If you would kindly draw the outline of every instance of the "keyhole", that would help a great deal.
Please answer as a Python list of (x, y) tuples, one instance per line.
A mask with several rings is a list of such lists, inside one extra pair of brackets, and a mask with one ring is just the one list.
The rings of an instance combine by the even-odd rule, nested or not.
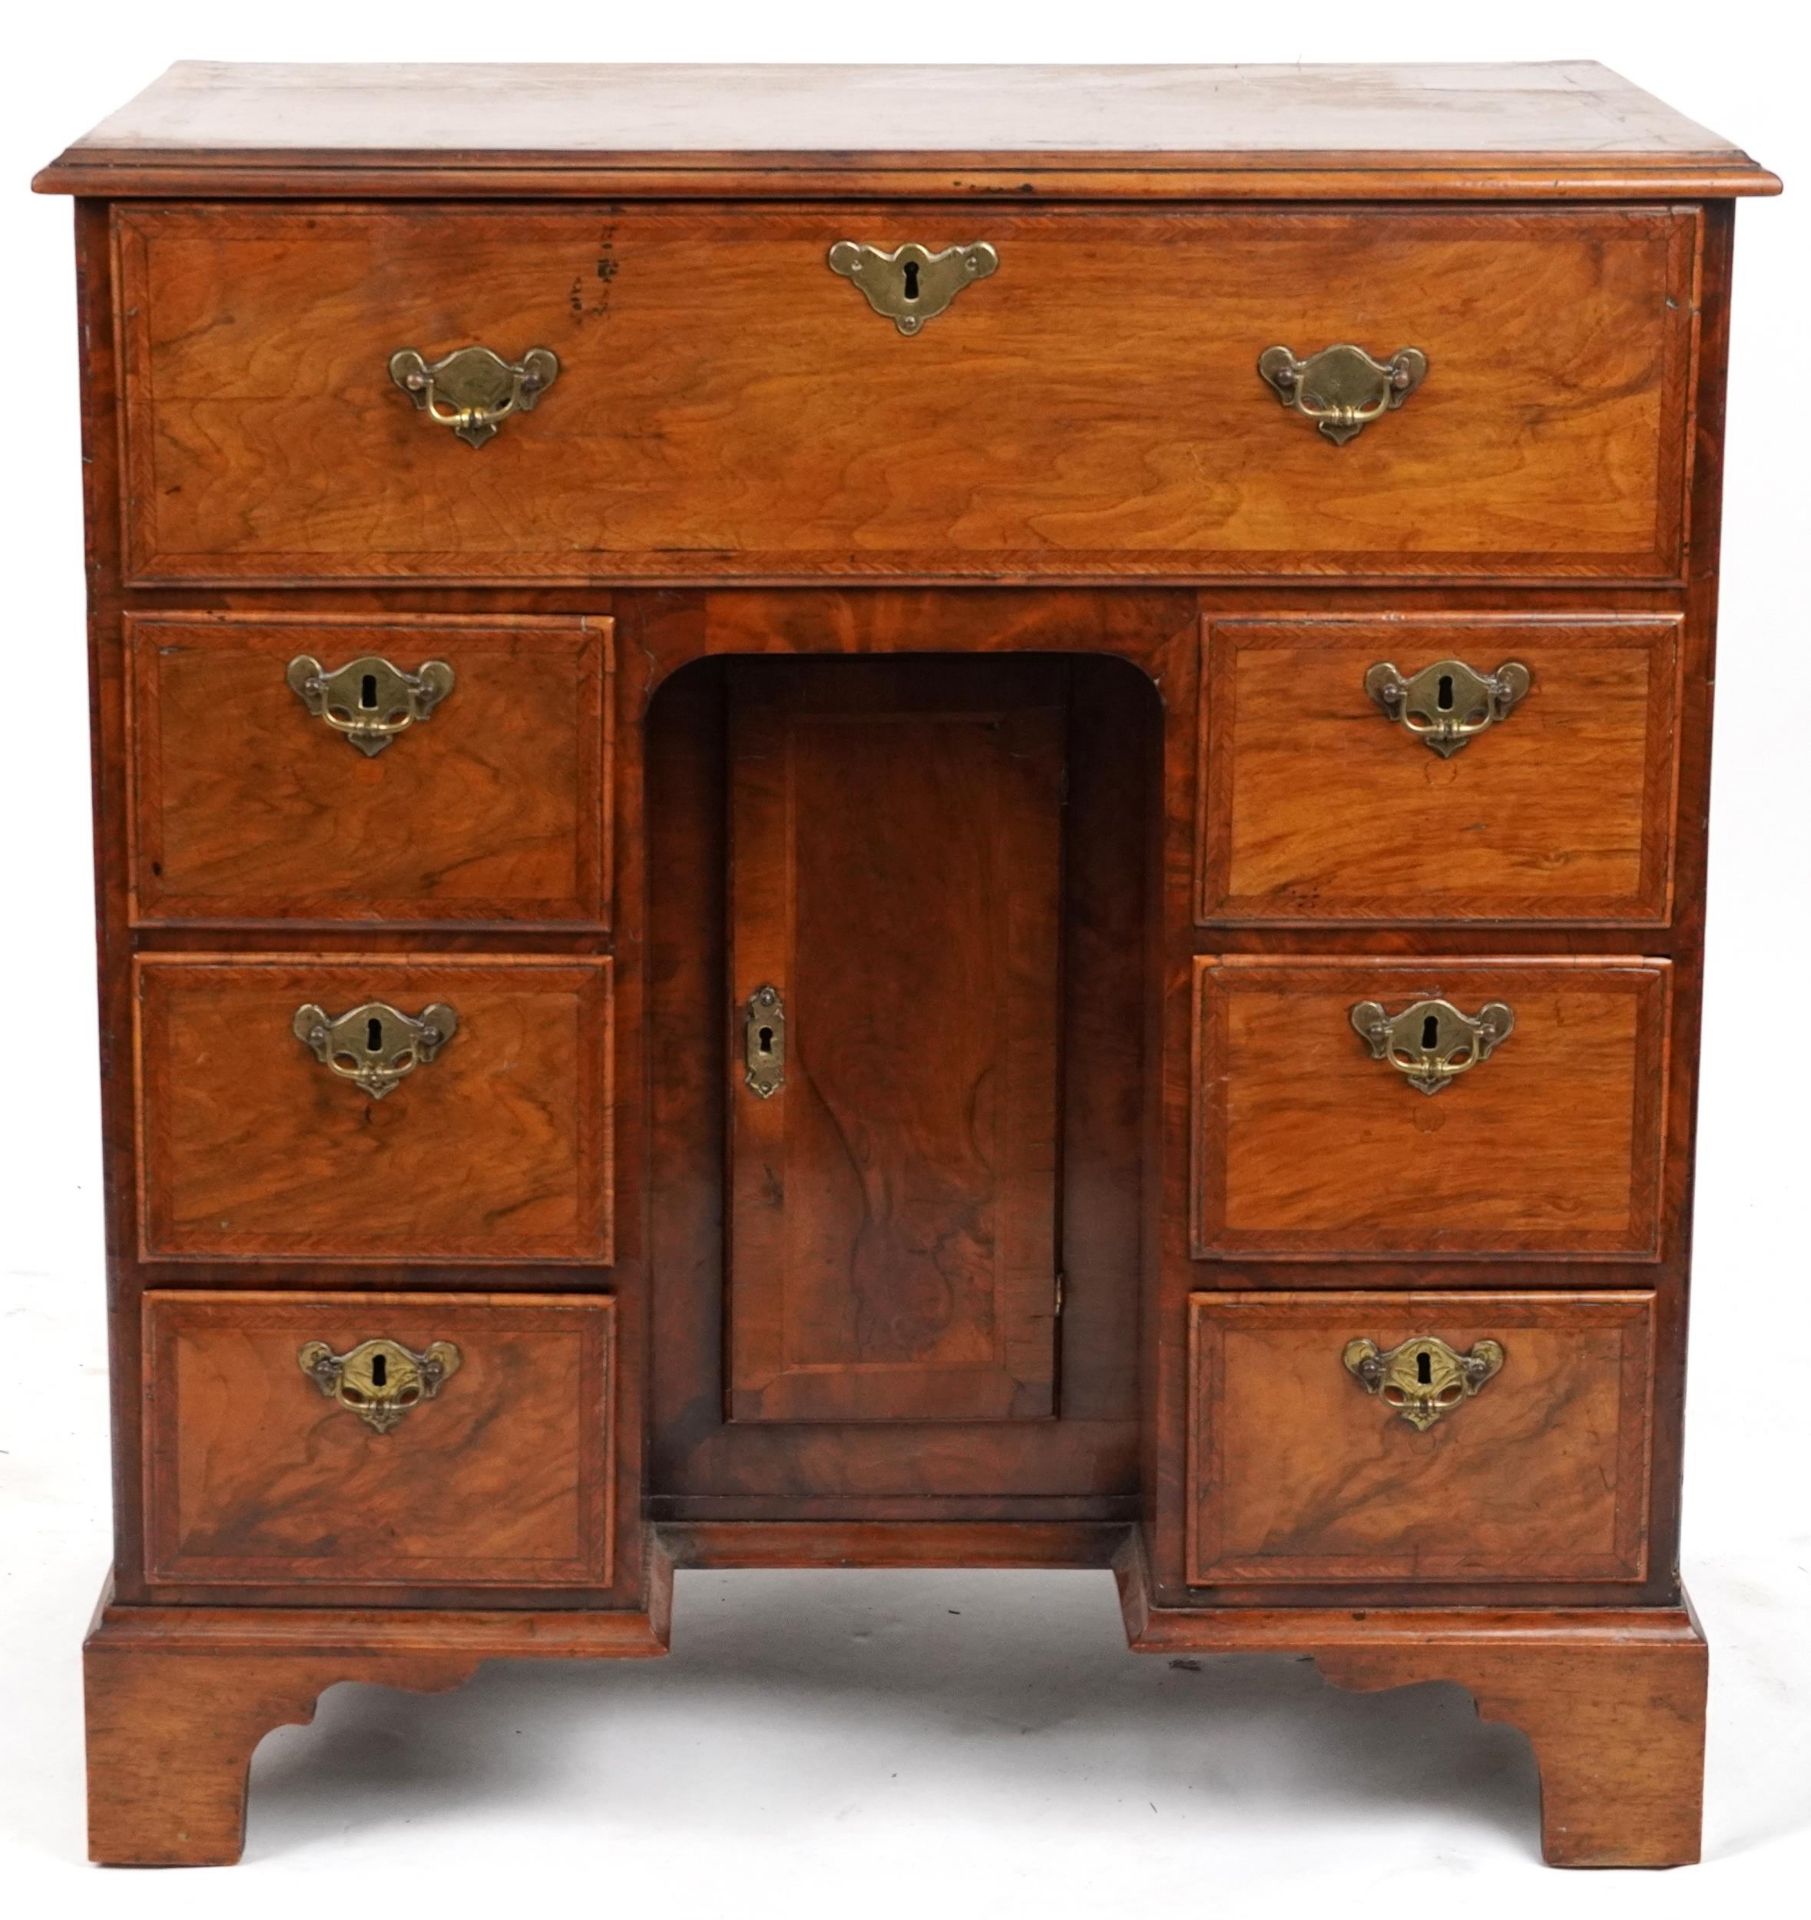
[(771, 1055), (773, 1048), (774, 1030), (770, 1027), (764, 1027), (759, 1028), (757, 1035), (757, 1041), (759, 1052), (763, 1055)]
[(1432, 1049), (1437, 1046), (1439, 1029), (1437, 1016), (1429, 1015), (1424, 1018), (1421, 1037), (1421, 1044), (1424, 1049)]
[[(374, 710), (377, 705), (377, 683), (375, 674), (367, 673), (361, 677), (360, 707), (365, 710)], [(1449, 685), (1449, 682), (1443, 682), (1443, 687)]]
[(381, 1354), (372, 1357), (372, 1377), (373, 1385), (379, 1388), (387, 1387), (387, 1357)]
[(919, 266), (917, 262), (908, 261), (903, 267), (904, 285), (904, 298), (909, 301), (916, 301), (919, 296)]
[(1422, 1385), (1431, 1385), (1431, 1357), (1425, 1352), (1417, 1354), (1416, 1361), (1417, 1382)]
[(1441, 712), (1450, 711), (1454, 705), (1454, 681), (1450, 673), (1439, 677), (1437, 689), (1437, 706)]
[(382, 1050), (382, 1029), (380, 1019), (370, 1018), (367, 1022), (367, 1037), (366, 1042), (368, 1051), (375, 1053)]

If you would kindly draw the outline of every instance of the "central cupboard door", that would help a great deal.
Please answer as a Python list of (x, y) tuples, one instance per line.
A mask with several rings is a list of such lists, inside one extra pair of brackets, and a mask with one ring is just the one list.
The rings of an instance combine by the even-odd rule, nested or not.
[(730, 1241), (728, 1415), (733, 1422), (1038, 1420), (1055, 1414), (1064, 700), (1059, 667), (1033, 662), (920, 661), (737, 662), (730, 672)]

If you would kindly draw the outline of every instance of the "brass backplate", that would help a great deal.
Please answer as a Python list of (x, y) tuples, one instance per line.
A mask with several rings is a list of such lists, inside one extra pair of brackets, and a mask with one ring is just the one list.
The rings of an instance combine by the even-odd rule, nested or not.
[(859, 288), (874, 311), (893, 320), (900, 334), (911, 336), (920, 331), (925, 322), (943, 312), (963, 287), (994, 274), (1000, 262), (996, 250), (986, 241), (952, 246), (935, 253), (916, 243), (906, 243), (891, 252), (846, 239), (830, 247), (827, 258), (830, 269)]
[(1481, 1340), (1465, 1355), (1435, 1336), (1420, 1336), (1383, 1353), (1370, 1338), (1358, 1338), (1347, 1343), (1342, 1362), (1368, 1393), (1380, 1398), (1418, 1431), (1425, 1431), (1476, 1393), (1502, 1368), (1507, 1354), (1496, 1340)]
[(1342, 446), (1385, 413), (1398, 408), (1427, 376), (1428, 357), (1416, 347), (1401, 347), (1387, 362), (1379, 362), (1358, 345), (1339, 343), (1300, 359), (1286, 346), (1272, 345), (1260, 355), (1257, 369), (1284, 406), (1315, 422), (1324, 436)]
[(315, 1340), (302, 1345), (297, 1356), (301, 1371), (313, 1381), (325, 1397), (356, 1413), (362, 1421), (380, 1435), (392, 1431), (410, 1409), (433, 1397), (462, 1365), (462, 1354), (455, 1344), (440, 1339), (418, 1353), (388, 1338), (366, 1340), (343, 1355), (335, 1354), (326, 1342)]
[(451, 665), (441, 660), (426, 661), (412, 674), (380, 656), (363, 656), (330, 673), (315, 656), (302, 654), (289, 661), (286, 680), (306, 709), (370, 758), (384, 751), (398, 735), (427, 718), (452, 691), (455, 677)]
[(1486, 1058), (1509, 1036), (1515, 1024), (1512, 1010), (1503, 1002), (1486, 1003), (1475, 1017), (1465, 1015), (1448, 1000), (1431, 998), (1418, 1001), (1393, 1016), (1377, 1001), (1363, 1001), (1350, 1008), (1350, 1023), (1370, 1047), (1374, 1058), (1390, 1062), (1420, 1093), (1433, 1095)]
[(1481, 674), (1462, 661), (1448, 657), (1405, 676), (1391, 661), (1376, 662), (1365, 674), (1365, 691), (1386, 716), (1443, 758), (1450, 758), (1476, 736), (1503, 720), (1531, 690), (1532, 677), (1525, 663), (1513, 660), (1502, 662), (1493, 674)]
[(416, 349), (401, 349), (392, 354), (387, 365), (393, 382), (409, 395), (415, 406), (476, 450), (495, 436), (502, 422), (514, 413), (530, 411), (560, 373), (559, 358), (548, 348), (532, 348), (512, 363), (485, 346), (471, 346), (457, 350), (430, 364)]
[(296, 1036), (331, 1072), (356, 1084), (373, 1099), (383, 1099), (418, 1066), (431, 1063), (457, 1030), (459, 1020), (453, 1007), (439, 1002), (426, 1007), (418, 1018), (409, 1016), (383, 1002), (364, 1004), (334, 1019), (317, 1004), (306, 1004), (296, 1010), (291, 1025)]

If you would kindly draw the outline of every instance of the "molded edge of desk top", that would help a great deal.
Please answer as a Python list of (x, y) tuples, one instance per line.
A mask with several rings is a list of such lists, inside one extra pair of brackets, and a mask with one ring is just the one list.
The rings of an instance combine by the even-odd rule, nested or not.
[(37, 190), (96, 196), (323, 196), (968, 197), (1333, 199), (1718, 197), (1778, 192), (1780, 182), (1731, 145), (1595, 63), (1443, 66), (907, 66), (249, 65), (182, 61), (36, 177)]

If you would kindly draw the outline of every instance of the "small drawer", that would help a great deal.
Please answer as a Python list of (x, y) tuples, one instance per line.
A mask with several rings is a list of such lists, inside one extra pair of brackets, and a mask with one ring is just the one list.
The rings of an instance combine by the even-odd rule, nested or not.
[(115, 209), (125, 422), (127, 572), (135, 583), (412, 579), (452, 584), (689, 578), (1332, 577), (1678, 580), (1684, 548), (1684, 483), (1700, 214), (1675, 207), (1092, 208), (1010, 205), (998, 198), (955, 204), (629, 207), (132, 205)]
[(1650, 1409), (1654, 1332), (1650, 1293), (1452, 1294), (1448, 1293), (1196, 1294), (1190, 1297), (1187, 1579), (1193, 1585), (1266, 1582), (1640, 1582), (1647, 1573)]
[(614, 1305), (604, 1296), (151, 1292), (144, 1301), (146, 1573), (151, 1582), (222, 1585), (606, 1587), (611, 1579)]
[(1680, 657), (1677, 617), (1568, 619), (1533, 616), (1209, 622), (1203, 646), (1199, 920), (1205, 922), (1664, 922), (1670, 908)]
[(1415, 1255), (1658, 1258), (1670, 967), (1662, 960), (1315, 961), (1201, 957), (1196, 962), (1197, 1035), (1193, 1127), (1193, 1244), (1196, 1257), (1392, 1257)]
[(129, 615), (134, 805), (133, 910), (140, 923), (373, 920), (446, 923), (607, 923), (610, 888), (611, 624), (608, 620)]
[(136, 974), (142, 1255), (149, 1259), (328, 1259), (351, 1262), (610, 1260), (612, 964), (608, 959), (242, 959), (170, 955), (141, 959)]

